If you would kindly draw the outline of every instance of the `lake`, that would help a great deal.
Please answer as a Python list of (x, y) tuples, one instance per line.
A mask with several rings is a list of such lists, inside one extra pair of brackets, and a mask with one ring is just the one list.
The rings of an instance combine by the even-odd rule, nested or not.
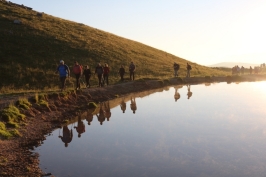
[(224, 83), (168, 87), (149, 92), (137, 93), (103, 103), (95, 110), (89, 110), (80, 116), (78, 121), (56, 130), (46, 138), (42, 145), (33, 151), (40, 154), (40, 166), (44, 172), (49, 173), (57, 177), (79, 177), (92, 176), (125, 177), (129, 176), (158, 177), (164, 176), (171, 177), (233, 177), (260, 177), (266, 175), (266, 91), (266, 82), (244, 82), (230, 84)]

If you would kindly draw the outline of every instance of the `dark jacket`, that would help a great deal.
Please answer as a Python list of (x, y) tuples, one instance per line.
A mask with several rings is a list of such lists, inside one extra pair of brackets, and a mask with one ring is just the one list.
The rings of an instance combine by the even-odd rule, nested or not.
[(83, 73), (84, 76), (86, 77), (90, 77), (91, 75), (91, 70), (89, 69), (85, 69)]

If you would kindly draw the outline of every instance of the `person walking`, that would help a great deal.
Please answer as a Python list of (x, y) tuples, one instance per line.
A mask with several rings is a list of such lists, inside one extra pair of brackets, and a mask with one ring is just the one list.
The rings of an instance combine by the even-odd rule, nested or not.
[(250, 74), (252, 74), (253, 69), (252, 69), (251, 65), (249, 69)]
[(99, 62), (95, 69), (95, 74), (97, 74), (98, 80), (98, 87), (101, 87), (102, 85), (102, 79), (103, 73), (103, 69), (100, 63)]
[(108, 79), (110, 70), (108, 65), (106, 62), (103, 68), (103, 77), (104, 81), (103, 79), (104, 83), (104, 84), (109, 85), (109, 80)]
[(130, 80), (134, 80), (134, 75), (136, 67), (132, 61), (129, 67), (130, 76)]
[(190, 76), (190, 72), (192, 68), (191, 65), (190, 66), (187, 62), (187, 73), (186, 77), (189, 78)]
[(124, 82), (124, 78), (125, 70), (123, 65), (122, 64), (119, 70), (119, 74), (122, 82), (123, 80)]
[(61, 86), (60, 87), (60, 88), (62, 92), (65, 88), (66, 78), (69, 77), (70, 77), (70, 72), (69, 67), (65, 64), (63, 60), (60, 60), (60, 63), (58, 67), (57, 68), (55, 73), (58, 73), (59, 72)]
[(80, 84), (80, 79), (82, 72), (82, 68), (80, 64), (79, 66), (79, 64), (76, 60), (75, 63), (73, 67), (73, 73), (75, 74), (76, 82), (76, 90), (81, 89)]
[(86, 86), (87, 88), (90, 87), (90, 83), (91, 71), (88, 65), (86, 65), (84, 70), (83, 73), (84, 77), (85, 75)]
[(173, 65), (174, 69), (174, 76), (177, 77), (178, 75), (178, 71), (180, 67), (180, 65), (175, 62), (174, 63), (174, 67)]

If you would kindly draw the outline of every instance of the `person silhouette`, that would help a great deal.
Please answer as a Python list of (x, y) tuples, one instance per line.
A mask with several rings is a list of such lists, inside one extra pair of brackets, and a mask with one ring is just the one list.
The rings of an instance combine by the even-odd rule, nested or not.
[(88, 125), (91, 125), (91, 123), (93, 120), (93, 113), (95, 110), (95, 108), (91, 109), (88, 109), (87, 114), (86, 121), (87, 119)]
[(186, 99), (190, 99), (191, 95), (192, 97), (192, 92), (190, 91), (191, 85), (187, 85), (188, 93), (187, 94), (188, 98)]
[(105, 102), (104, 103), (104, 108), (105, 112), (104, 113), (105, 117), (107, 120), (108, 122), (110, 120), (111, 114), (109, 101)]
[(178, 92), (178, 88), (175, 88), (175, 92), (174, 97), (176, 103), (179, 98), (180, 100), (180, 94)]
[(60, 136), (58, 137), (62, 139), (61, 140), (65, 143), (65, 147), (68, 147), (68, 145), (72, 140), (73, 136), (73, 132), (71, 128), (71, 130), (68, 129), (67, 125), (64, 125), (63, 128), (63, 136), (58, 135)]
[(121, 109), (123, 112), (124, 113), (125, 113), (126, 107), (126, 105), (125, 98), (123, 98), (120, 104)]
[(85, 125), (83, 121), (81, 119), (81, 115), (79, 115), (78, 120), (78, 125), (74, 127), (76, 130), (78, 134), (79, 139), (80, 138), (82, 133), (86, 132), (85, 131)]
[(133, 111), (134, 115), (137, 109), (135, 98), (136, 97), (132, 98), (131, 96), (131, 105), (130, 103), (131, 110)]
[(99, 115), (96, 114), (97, 117), (99, 122), (100, 122), (100, 125), (102, 125), (105, 120), (105, 115), (103, 114), (105, 114), (103, 109), (103, 105), (101, 102), (100, 105)]

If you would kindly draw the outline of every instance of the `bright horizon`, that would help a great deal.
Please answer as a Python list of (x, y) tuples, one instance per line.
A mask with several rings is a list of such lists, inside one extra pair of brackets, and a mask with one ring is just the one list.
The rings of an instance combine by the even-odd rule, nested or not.
[(210, 65), (223, 62), (230, 62), (253, 63), (257, 64), (266, 63), (266, 25), (265, 21), (266, 17), (266, 0), (228, 0), (220, 1), (198, 0), (168, 0), (164, 1), (156, 0), (137, 0), (133, 1), (121, 0), (115, 0), (111, 1), (105, 0), (98, 1), (86, 0), (80, 0), (79, 2), (58, 0), (56, 1), (49, 0), (43, 1), (21, 0), (12, 0), (11, 2), (31, 7), (35, 10), (41, 12), (57, 17), (85, 24), (89, 26), (129, 39), (143, 43), (150, 46), (202, 65)]

